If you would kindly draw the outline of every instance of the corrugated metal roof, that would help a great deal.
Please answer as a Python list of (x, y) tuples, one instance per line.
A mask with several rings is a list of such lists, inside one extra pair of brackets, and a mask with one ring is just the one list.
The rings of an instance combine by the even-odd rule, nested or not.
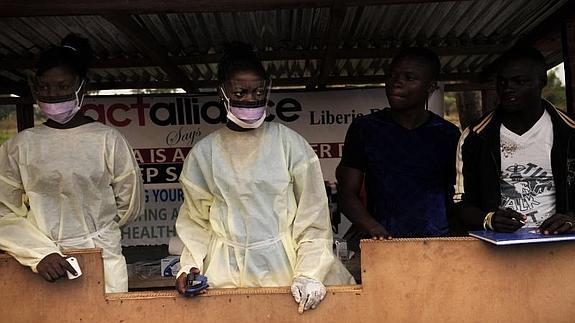
[(251, 43), (260, 50), (269, 50), (285, 48), (302, 49), (313, 49), (321, 46), (323, 36), (326, 31), (329, 19), (329, 8), (319, 8), (315, 9), (301, 9), (249, 12), (201, 13), (157, 15), (144, 15), (134, 18), (153, 34), (157, 41), (170, 50), (173, 55), (220, 52), (222, 43), (237, 40)]
[[(360, 6), (346, 8), (343, 22), (338, 26), (337, 49), (351, 55), (337, 58), (330, 75), (336, 77), (382, 76), (391, 56), (363, 57), (362, 49), (396, 49), (403, 46), (425, 46), (435, 48), (459, 48), (458, 53), (442, 53), (441, 60), (444, 73), (476, 73), (494, 60), (497, 54), (531, 31), (565, 4), (567, 0), (552, 1), (548, 0), (482, 0), (411, 4)], [(216, 77), (216, 56), (206, 60), (205, 55), (221, 53), (223, 42), (239, 40), (251, 43), (263, 53), (280, 53), (264, 63), (272, 78), (305, 80), (320, 77), (323, 55), (327, 47), (331, 8), (299, 8), (248, 12), (225, 12), (153, 14), (132, 15), (131, 19), (171, 58), (184, 58), (185, 62), (179, 61), (177, 65), (193, 81), (213, 81)], [(139, 58), (146, 63), (141, 66), (112, 66), (93, 69), (90, 74), (94, 83), (117, 84), (135, 82), (167, 82), (170, 75), (155, 62), (147, 59), (130, 38), (103, 16), (65, 16), (61, 17), (36, 17), (0, 18), (0, 78), (9, 81), (23, 81), (31, 67), (31, 59), (50, 46), (55, 45), (71, 31), (89, 38), (99, 60), (122, 58), (134, 59)], [(560, 59), (560, 48), (545, 53), (550, 60)], [(289, 51), (291, 56), (282, 58), (281, 51)], [(194, 57), (204, 57), (204, 61), (195, 61)], [(305, 52), (316, 51), (311, 56)]]
[[(468, 47), (486, 45), (500, 45), (502, 51), (511, 46), (517, 40), (543, 21), (568, 1), (544, 1), (520, 0), (518, 1), (476, 1), (431, 3), (399, 5), (357, 7), (349, 8), (340, 31), (341, 37), (339, 48), (392, 48), (414, 46), (432, 47), (455, 46)], [(496, 59), (497, 54), (441, 56), (443, 71), (448, 73), (459, 72), (476, 72)], [(365, 63), (360, 65), (359, 73), (364, 71), (369, 75), (377, 75), (390, 60), (365, 59)], [(350, 75), (350, 66), (357, 66), (356, 59), (339, 59), (332, 75)], [(545, 53), (550, 57), (558, 53)], [(366, 70), (365, 65), (371, 65)]]

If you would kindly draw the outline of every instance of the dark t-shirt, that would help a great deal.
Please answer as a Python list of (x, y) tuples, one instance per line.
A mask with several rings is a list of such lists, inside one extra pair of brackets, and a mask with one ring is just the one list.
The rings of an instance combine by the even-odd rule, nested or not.
[(350, 126), (347, 133), (340, 165), (361, 170), (365, 175), (365, 185), (367, 193), (367, 211), (395, 237), (445, 236), (449, 231), (446, 213), (446, 206), (451, 201), (455, 179), (455, 168), (456, 150), (460, 132), (456, 126), (430, 112), (430, 117), (426, 123), (414, 129), (406, 129), (394, 122), (390, 115), (390, 109), (386, 109), (358, 118)]

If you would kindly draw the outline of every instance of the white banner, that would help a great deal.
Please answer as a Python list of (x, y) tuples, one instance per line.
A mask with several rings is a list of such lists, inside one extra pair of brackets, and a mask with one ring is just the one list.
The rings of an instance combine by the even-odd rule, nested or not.
[[(178, 178), (185, 157), (193, 145), (208, 134), (226, 124), (226, 111), (217, 97), (213, 96), (109, 96), (107, 97), (86, 97), (83, 108), (86, 113), (101, 122), (119, 129), (126, 137), (133, 147), (143, 175), (146, 191), (146, 212), (133, 223), (124, 228), (122, 234), (124, 246), (167, 244), (170, 237), (175, 235), (174, 226), (179, 207), (183, 200)], [(283, 123), (306, 138), (319, 157), (325, 181), (335, 182), (335, 171), (340, 159), (346, 132), (351, 122), (356, 118), (386, 108), (388, 104), (384, 88), (378, 89), (336, 90), (317, 92), (288, 92), (272, 93), (266, 120)], [(443, 92), (440, 88), (430, 100), (430, 110), (443, 116)]]

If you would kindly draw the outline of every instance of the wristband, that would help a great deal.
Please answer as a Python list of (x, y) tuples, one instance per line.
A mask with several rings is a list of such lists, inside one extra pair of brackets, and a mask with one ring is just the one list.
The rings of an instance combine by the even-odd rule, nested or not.
[(484, 219), (483, 224), (483, 226), (485, 230), (489, 230), (493, 231), (494, 230), (492, 224), (492, 218), (495, 212), (488, 212)]

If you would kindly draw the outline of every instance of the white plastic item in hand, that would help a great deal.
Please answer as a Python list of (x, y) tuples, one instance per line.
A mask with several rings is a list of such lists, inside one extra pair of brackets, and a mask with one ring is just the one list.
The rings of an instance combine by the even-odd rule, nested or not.
[(67, 271), (67, 275), (68, 279), (75, 279), (81, 276), (82, 274), (82, 272), (78, 262), (76, 258), (74, 257), (70, 257), (66, 258), (66, 260), (75, 270), (77, 274), (77, 275), (72, 274), (71, 272)]

